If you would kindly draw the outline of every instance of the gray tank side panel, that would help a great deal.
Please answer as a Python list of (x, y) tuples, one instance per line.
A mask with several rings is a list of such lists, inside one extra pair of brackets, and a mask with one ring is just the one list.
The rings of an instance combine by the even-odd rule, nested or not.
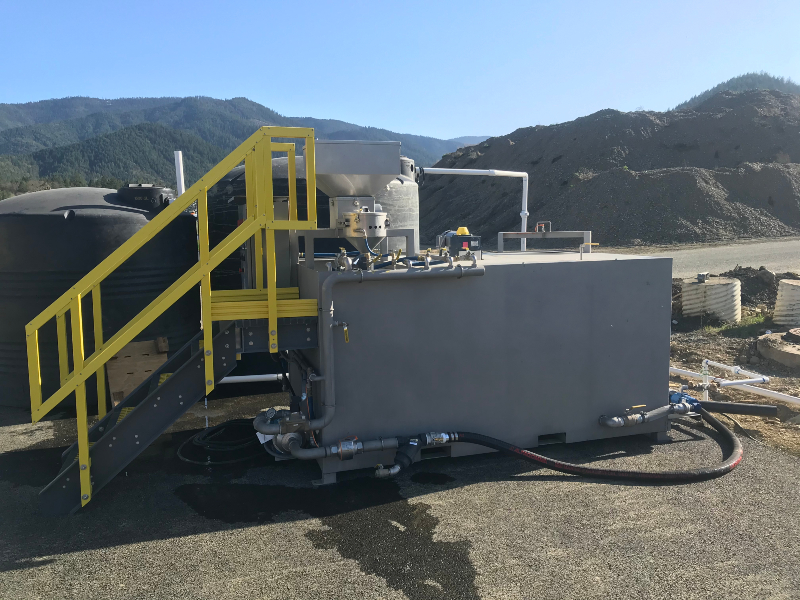
[[(334, 292), (335, 318), (349, 323), (350, 343), (346, 344), (339, 330), (334, 336), (337, 416), (322, 434), (323, 444), (356, 434), (361, 440), (436, 430), (472, 431), (500, 438), (524, 447), (536, 447), (539, 435), (562, 434), (571, 442), (667, 430), (666, 420), (620, 431), (601, 427), (596, 420), (602, 414), (617, 414), (634, 405), (645, 404), (649, 410), (667, 404), (670, 323), (671, 259), (659, 259), (488, 265), (484, 278), (338, 285)], [(326, 471), (358, 468), (388, 459), (374, 455), (354, 462), (324, 461)]]

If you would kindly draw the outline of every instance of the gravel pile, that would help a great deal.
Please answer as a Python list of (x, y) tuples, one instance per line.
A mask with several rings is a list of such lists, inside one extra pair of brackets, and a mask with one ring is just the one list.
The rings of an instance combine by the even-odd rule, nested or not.
[[(800, 97), (766, 89), (739, 93), (721, 92), (693, 110), (623, 113), (609, 109), (561, 125), (528, 127), (446, 155), (436, 166), (455, 168), (524, 170), (530, 174), (529, 221), (551, 220), (555, 229), (592, 229), (595, 240), (605, 245), (627, 245), (702, 242), (753, 237), (785, 236), (800, 233), (800, 164), (800, 129)], [(521, 192), (519, 179), (446, 176), (428, 176), (420, 191), (422, 240), (428, 241), (445, 229), (463, 225), (483, 237), (488, 247), (495, 245), (497, 231), (518, 230)]]

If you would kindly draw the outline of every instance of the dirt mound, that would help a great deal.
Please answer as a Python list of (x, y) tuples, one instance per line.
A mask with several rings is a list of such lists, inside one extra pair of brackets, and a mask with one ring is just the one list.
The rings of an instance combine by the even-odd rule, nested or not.
[[(529, 221), (552, 220), (556, 229), (592, 229), (596, 241), (605, 244), (692, 242), (796, 234), (800, 229), (800, 167), (789, 163), (800, 162), (800, 97), (773, 91), (759, 90), (739, 93), (723, 92), (710, 98), (696, 109), (663, 113), (603, 111), (562, 125), (528, 127), (445, 156), (436, 166), (456, 168), (524, 170), (530, 174)], [(420, 191), (422, 239), (427, 241), (443, 230), (463, 225), (484, 237), (488, 246), (495, 244), (497, 231), (518, 229), (521, 193), (520, 180), (453, 176), (428, 176)]]
[(741, 300), (742, 306), (754, 308), (761, 304), (766, 305), (768, 309), (773, 310), (777, 298), (778, 284), (781, 279), (800, 279), (800, 275), (791, 272), (779, 273), (773, 273), (763, 267), (757, 268), (736, 266), (733, 270), (720, 274), (719, 276), (739, 279), (741, 283)]

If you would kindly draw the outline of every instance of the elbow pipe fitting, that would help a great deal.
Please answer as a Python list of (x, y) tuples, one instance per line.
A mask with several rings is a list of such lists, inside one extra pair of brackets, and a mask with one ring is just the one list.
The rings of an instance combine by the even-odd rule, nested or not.
[(277, 435), (281, 433), (280, 427), (280, 423), (271, 422), (272, 417), (266, 412), (261, 412), (253, 419), (253, 425), (255, 430), (265, 435)]
[(385, 479), (393, 477), (399, 473), (401, 469), (399, 465), (394, 465), (386, 469), (383, 465), (380, 464), (376, 466), (375, 475), (378, 478)]
[(604, 426), (614, 428), (623, 427), (625, 424), (625, 420), (621, 417), (610, 417), (603, 414), (599, 419), (599, 423)]
[(453, 432), (432, 432), (420, 434), (409, 438), (395, 438), (392, 440), (398, 444), (395, 456), (395, 465), (388, 469), (379, 464), (376, 468), (375, 476), (379, 478), (388, 478), (393, 477), (398, 474), (401, 470), (408, 468), (414, 461), (423, 447), (430, 446), (441, 445), (458, 441), (458, 435)]

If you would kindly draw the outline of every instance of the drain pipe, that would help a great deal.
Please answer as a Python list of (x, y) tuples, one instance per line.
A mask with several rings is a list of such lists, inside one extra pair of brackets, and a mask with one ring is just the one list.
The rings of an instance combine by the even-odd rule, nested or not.
[[(416, 172), (421, 181), (424, 181), (424, 174), (437, 175), (464, 175), (498, 177), (507, 177), (522, 178), (523, 186), (522, 192), (521, 219), (521, 233), (527, 232), (527, 220), (529, 213), (527, 209), (528, 205), (528, 189), (529, 177), (527, 172), (519, 172), (499, 170), (462, 169), (444, 168), (429, 168), (417, 167)], [(526, 250), (526, 238), (520, 238), (522, 252)]]
[(247, 383), (253, 382), (275, 382), (283, 380), (283, 375), (279, 374), (261, 374), (259, 375), (228, 376), (227, 376), (220, 380), (219, 384)]
[[(325, 391), (323, 405), (324, 415), (320, 418), (310, 420), (303, 424), (303, 430), (318, 430), (327, 426), (333, 419), (336, 405), (335, 398), (333, 332), (334, 327), (343, 323), (333, 320), (333, 291), (335, 286), (345, 283), (365, 283), (395, 280), (399, 281), (435, 279), (458, 279), (485, 275), (485, 268), (481, 266), (465, 267), (459, 264), (453, 267), (433, 268), (426, 270), (409, 268), (405, 271), (379, 271), (375, 272), (353, 271), (333, 272), (322, 283), (320, 297), (320, 358), (322, 374), (315, 380), (322, 380)], [(283, 422), (269, 423), (257, 417), (253, 425), (261, 434), (274, 435), (296, 431), (296, 425)], [(287, 431), (282, 431), (283, 426)]]
[[(710, 376), (711, 381), (720, 385), (726, 384), (725, 387), (732, 387), (773, 399), (800, 406), (800, 398), (778, 392), (757, 387), (736, 381), (731, 381), (716, 377)], [(702, 374), (670, 366), (669, 373), (673, 375), (679, 375), (690, 378), (699, 379), (703, 378)]]

